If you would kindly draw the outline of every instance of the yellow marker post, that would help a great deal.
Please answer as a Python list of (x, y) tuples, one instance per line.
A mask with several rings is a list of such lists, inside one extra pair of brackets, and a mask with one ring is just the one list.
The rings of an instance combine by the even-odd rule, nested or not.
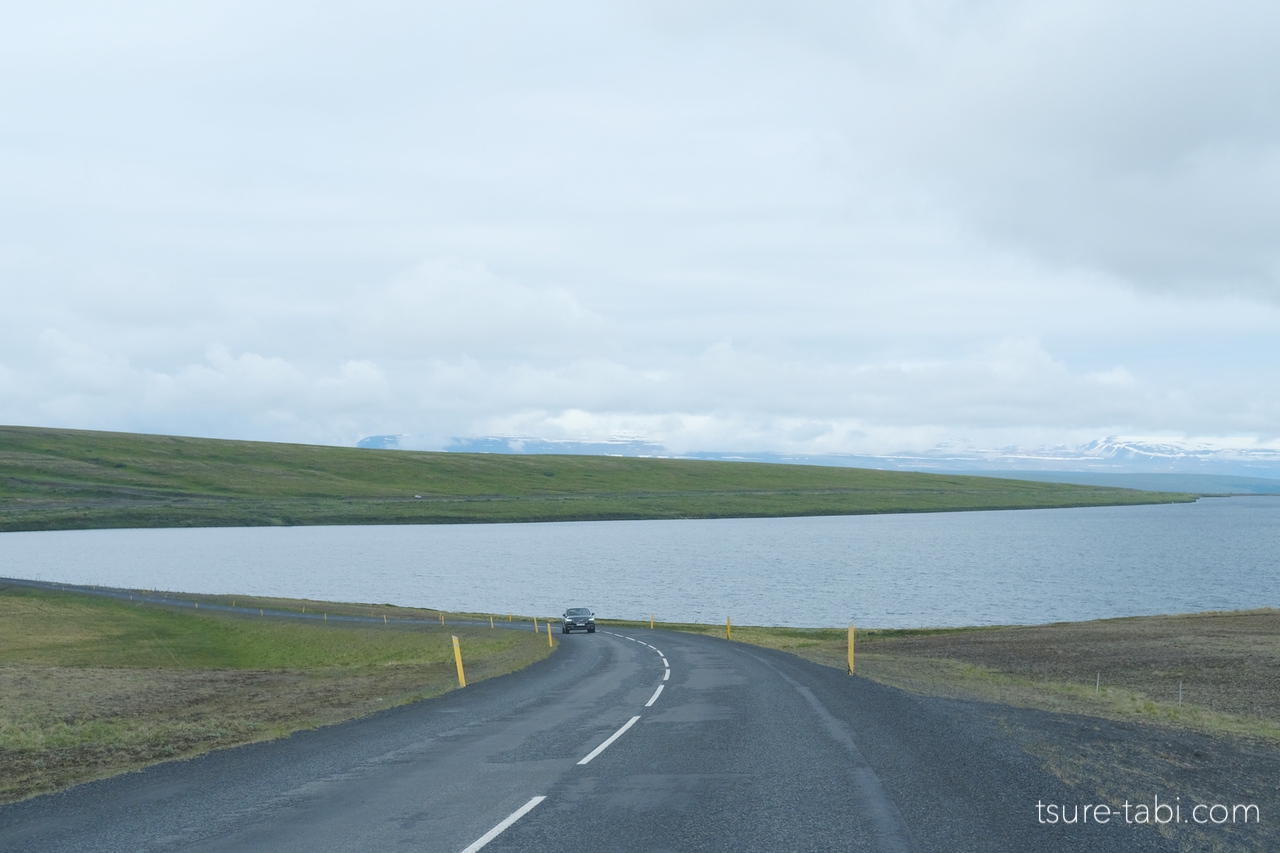
[(385, 614), (384, 615), (384, 624), (387, 624), (387, 618)]
[(731, 620), (728, 616), (726, 619), (726, 639), (731, 641)]
[(550, 621), (548, 620), (546, 624), (547, 629), (548, 643), (549, 647), (553, 648), (553, 641), (552, 632), (550, 626)]
[(654, 614), (651, 613), (650, 626), (651, 631), (654, 627)]
[(445, 626), (445, 618), (444, 613), (445, 612), (441, 611), (439, 613), (441, 626)]
[(490, 616), (491, 629), (495, 628), (494, 627), (494, 620), (492, 616)]
[(324, 621), (327, 621), (327, 613), (328, 612), (324, 613)]
[(847, 660), (848, 668), (848, 674), (853, 676), (854, 672), (855, 638), (855, 631), (853, 623), (851, 621), (848, 628)]
[(510, 614), (509, 612), (509, 622), (513, 621), (513, 614)]
[(455, 634), (452, 639), (456, 665), (460, 688), (466, 686), (464, 670), (458, 637)]
[(536, 618), (537, 617), (533, 617), (533, 622), (535, 633), (539, 632), (538, 622)]

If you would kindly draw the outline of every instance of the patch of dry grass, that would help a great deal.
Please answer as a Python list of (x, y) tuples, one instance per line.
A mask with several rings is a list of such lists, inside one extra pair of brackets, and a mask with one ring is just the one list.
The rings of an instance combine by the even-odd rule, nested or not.
[[(1127, 618), (1034, 626), (856, 631), (856, 674), (921, 694), (976, 699), (1045, 710), (1170, 724), (1280, 740), (1280, 609)], [(823, 665), (846, 669), (847, 630), (733, 626), (732, 640), (790, 652)], [(657, 627), (725, 637), (723, 625), (659, 623)], [(612, 623), (643, 628), (647, 623)]]
[(859, 674), (920, 692), (947, 692), (1022, 706), (1127, 719), (1144, 719), (1205, 730), (1280, 739), (1280, 610), (1267, 610), (1131, 618), (1036, 626), (981, 629), (903, 637), (867, 637), (859, 663)]

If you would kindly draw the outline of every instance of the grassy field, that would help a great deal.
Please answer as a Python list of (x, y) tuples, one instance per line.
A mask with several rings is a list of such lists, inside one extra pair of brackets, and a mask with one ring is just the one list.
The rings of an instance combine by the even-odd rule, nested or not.
[(0, 586), (0, 803), (154, 763), (340, 721), (456, 688), (451, 635), (459, 635), (469, 683), (518, 669), (550, 654), (545, 635), (439, 623), (437, 611), (275, 600), (240, 600), (238, 604), (359, 615), (370, 611), (417, 623), (377, 625), (270, 618), (137, 604), (76, 594)]
[(537, 456), (389, 451), (0, 426), (0, 531), (74, 528), (488, 522), (825, 515), (1086, 506), (1193, 501), (1193, 495), (974, 477), (812, 466), (588, 456)]

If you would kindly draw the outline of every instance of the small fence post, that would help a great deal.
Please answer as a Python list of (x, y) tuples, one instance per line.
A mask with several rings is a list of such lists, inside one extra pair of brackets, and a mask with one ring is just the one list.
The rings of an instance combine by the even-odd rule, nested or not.
[(848, 667), (847, 674), (854, 675), (855, 651), (855, 630), (853, 622), (850, 622), (848, 628), (847, 655), (847, 665)]
[(466, 686), (463, 664), (458, 637), (455, 634), (452, 638), (455, 660), (460, 687)]

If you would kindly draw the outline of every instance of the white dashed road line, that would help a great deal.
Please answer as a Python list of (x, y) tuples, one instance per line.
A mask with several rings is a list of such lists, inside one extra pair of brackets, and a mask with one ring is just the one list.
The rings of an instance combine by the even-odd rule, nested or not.
[[(542, 795), (534, 797), (462, 851), (462, 853), (476, 853), (543, 801), (547, 796)], [(624, 725), (577, 763), (579, 766), (587, 764), (599, 755), (641, 719), (640, 715), (635, 715)], [(652, 645), (636, 639), (612, 632), (601, 632), (639, 643), (656, 652), (662, 659), (664, 670), (663, 682), (668, 681), (670, 676), (670, 665), (664, 654)], [(651, 707), (663, 691), (665, 684), (660, 684), (644, 707)]]
[(475, 853), (492, 841), (513, 824), (544, 800), (546, 796), (535, 796), (519, 809), (514, 812), (462, 851), (462, 853)]
[(641, 717), (637, 715), (631, 718), (628, 722), (585, 757), (577, 763), (580, 765), (586, 765), (601, 753), (637, 722)]
[[(633, 717), (617, 731), (585, 757), (579, 761), (577, 765), (586, 765), (607, 748), (640, 719), (639, 715)], [(669, 662), (663, 653), (652, 645), (634, 638), (612, 632), (602, 632), (628, 640), (639, 643), (653, 650), (661, 657), (664, 667), (663, 683), (669, 680), (671, 671)], [(665, 683), (659, 685), (644, 707), (652, 707), (663, 691)]]

